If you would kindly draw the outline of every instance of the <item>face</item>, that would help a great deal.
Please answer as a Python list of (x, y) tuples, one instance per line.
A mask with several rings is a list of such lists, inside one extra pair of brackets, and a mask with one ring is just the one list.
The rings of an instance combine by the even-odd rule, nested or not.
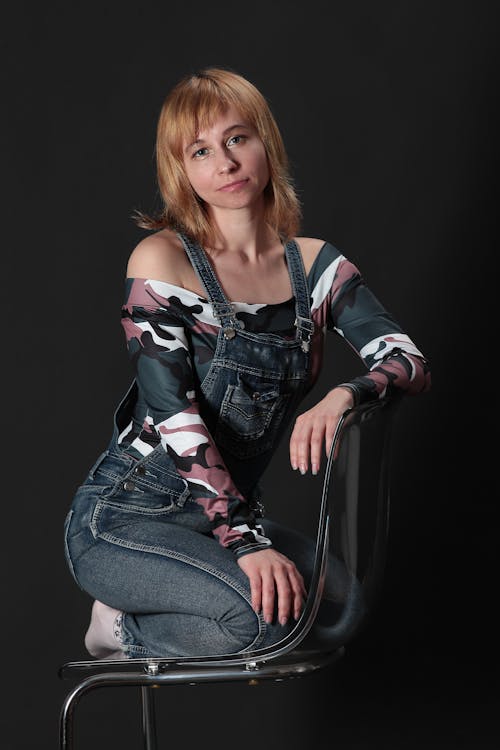
[(186, 141), (183, 145), (183, 159), (187, 177), (198, 196), (214, 211), (250, 207), (262, 199), (262, 193), (269, 180), (269, 173), (266, 152), (262, 142), (256, 131), (235, 108), (230, 107), (214, 121), (212, 126), (198, 133), (194, 142)]

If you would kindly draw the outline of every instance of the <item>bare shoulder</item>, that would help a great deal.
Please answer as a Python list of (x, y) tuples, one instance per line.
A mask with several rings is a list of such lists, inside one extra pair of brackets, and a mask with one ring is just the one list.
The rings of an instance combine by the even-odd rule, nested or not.
[(126, 273), (127, 277), (155, 279), (182, 286), (181, 280), (187, 259), (181, 242), (176, 234), (168, 229), (163, 229), (146, 237), (137, 244), (129, 256)]
[(306, 237), (296, 237), (295, 239), (301, 251), (305, 268), (306, 274), (308, 274), (318, 254), (325, 243), (325, 240), (321, 239)]

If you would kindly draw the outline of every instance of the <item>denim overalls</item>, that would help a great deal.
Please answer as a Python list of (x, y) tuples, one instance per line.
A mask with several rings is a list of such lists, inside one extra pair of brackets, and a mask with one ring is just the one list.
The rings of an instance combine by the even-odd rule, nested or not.
[[(76, 494), (65, 524), (65, 550), (70, 569), (79, 586), (95, 598), (124, 612), (121, 640), (128, 656), (160, 655), (168, 656), (234, 653), (269, 645), (287, 635), (294, 623), (281, 626), (275, 617), (271, 626), (252, 610), (249, 584), (233, 553), (216, 542), (202, 508), (191, 498), (186, 481), (177, 473), (173, 460), (160, 444), (141, 460), (129, 455), (117, 443), (130, 399), (135, 398), (135, 380), (115, 411), (113, 435), (107, 449), (101, 454)], [(246, 331), (227, 300), (203, 248), (180, 233), (183, 245), (221, 325), (212, 362), (197, 394), (201, 413), (237, 487), (256, 509), (260, 498), (259, 481), (298, 405), (310, 388), (310, 341), (315, 327), (310, 315), (310, 299), (301, 254), (294, 240), (286, 243), (285, 252), (296, 304), (296, 338)], [(313, 547), (294, 531), (288, 535), (278, 524), (267, 520), (262, 525), (277, 549), (295, 561), (305, 578)], [(302, 571), (296, 556), (302, 558)]]
[(186, 236), (180, 235), (194, 269), (221, 324), (216, 347), (210, 368), (203, 380), (199, 400), (201, 413), (225, 461), (232, 478), (241, 493), (250, 500), (259, 493), (258, 482), (275, 451), (278, 443), (294, 412), (308, 390), (310, 363), (310, 342), (314, 329), (310, 311), (310, 299), (301, 254), (294, 241), (286, 243), (285, 249), (296, 309), (296, 337), (291, 340), (272, 333), (256, 333), (245, 331), (243, 322), (237, 318), (223, 291), (203, 248), (190, 242)]

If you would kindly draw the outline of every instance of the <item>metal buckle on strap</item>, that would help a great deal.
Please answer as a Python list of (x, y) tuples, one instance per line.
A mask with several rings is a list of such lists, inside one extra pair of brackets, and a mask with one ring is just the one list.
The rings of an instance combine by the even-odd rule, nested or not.
[[(238, 326), (238, 322), (235, 318), (234, 314), (234, 310), (231, 305), (231, 303), (218, 302), (214, 301), (212, 305), (214, 316), (219, 319), (223, 328), (225, 339), (233, 339), (235, 335), (235, 330)], [(229, 325), (224, 325), (222, 321), (226, 318), (229, 318)]]
[(310, 341), (314, 332), (314, 322), (308, 318), (297, 316), (294, 323), (295, 327), (299, 329), (302, 340), (301, 347), (304, 352), (308, 352), (310, 347)]
[(224, 337), (227, 339), (231, 339), (235, 337), (236, 329), (240, 329), (240, 330), (245, 328), (244, 322), (240, 320), (233, 317), (231, 323), (231, 325), (224, 327)]
[(211, 303), (213, 308), (214, 316), (220, 319), (223, 317), (232, 317), (234, 314), (234, 310), (231, 303), (223, 303), (215, 301)]
[(314, 323), (311, 319), (301, 316), (297, 316), (294, 323), (295, 327), (299, 328), (301, 331), (304, 330), (308, 332), (311, 337), (315, 327)]

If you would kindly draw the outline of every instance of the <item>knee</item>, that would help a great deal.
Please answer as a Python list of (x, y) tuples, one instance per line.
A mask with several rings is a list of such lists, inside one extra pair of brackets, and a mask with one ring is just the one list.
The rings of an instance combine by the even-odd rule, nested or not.
[(230, 610), (226, 610), (217, 621), (216, 625), (220, 633), (221, 639), (225, 644), (225, 648), (228, 653), (237, 653), (258, 648), (264, 638), (266, 630), (266, 624), (261, 616), (254, 611), (249, 602), (242, 598)]
[(249, 603), (248, 606), (240, 608), (229, 616), (223, 618), (219, 625), (227, 640), (228, 649), (232, 653), (239, 653), (274, 646), (289, 635), (296, 626), (296, 621), (292, 618), (284, 625), (279, 623), (276, 610), (274, 615), (272, 623), (266, 623), (262, 615), (255, 612)]

